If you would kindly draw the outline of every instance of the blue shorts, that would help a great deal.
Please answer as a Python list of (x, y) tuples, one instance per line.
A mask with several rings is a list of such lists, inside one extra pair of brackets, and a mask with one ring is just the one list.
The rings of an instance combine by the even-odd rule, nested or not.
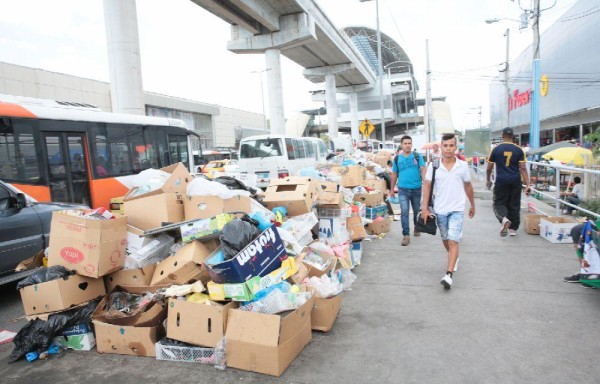
[(438, 228), (440, 229), (440, 233), (443, 240), (451, 240), (459, 243), (462, 235), (462, 229), (464, 218), (464, 212), (455, 211), (444, 214), (436, 214), (437, 218)]

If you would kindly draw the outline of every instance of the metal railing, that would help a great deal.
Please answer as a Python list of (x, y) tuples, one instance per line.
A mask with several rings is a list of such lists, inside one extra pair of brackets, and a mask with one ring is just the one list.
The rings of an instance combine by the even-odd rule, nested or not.
[[(541, 196), (543, 196), (555, 201), (555, 215), (560, 217), (562, 206), (567, 206), (591, 216), (600, 219), (600, 214), (597, 212), (593, 212), (570, 203), (560, 198), (561, 185), (560, 181), (561, 177), (561, 171), (565, 171), (565, 174), (572, 173), (579, 173), (583, 175), (593, 176), (600, 176), (600, 170), (575, 167), (563, 165), (557, 165), (546, 163), (531, 161), (527, 161), (530, 178), (530, 182), (535, 186), (531, 188), (531, 191)], [(556, 191), (559, 194), (558, 197), (541, 190), (537, 187), (539, 183), (539, 171), (537, 174), (535, 184), (532, 183), (532, 164), (538, 167), (555, 168), (554, 180)], [(584, 177), (587, 179), (584, 184), (584, 187), (588, 188), (592, 182), (591, 177)], [(547, 180), (547, 171), (545, 174), (545, 182), (549, 187), (550, 185)], [(592, 183), (596, 185), (596, 180)]]

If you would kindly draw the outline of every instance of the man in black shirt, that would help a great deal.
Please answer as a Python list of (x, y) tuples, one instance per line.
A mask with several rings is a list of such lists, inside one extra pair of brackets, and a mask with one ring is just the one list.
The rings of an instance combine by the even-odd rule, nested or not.
[(525, 192), (528, 197), (530, 192), (529, 181), (529, 177), (526, 168), (526, 160), (524, 152), (521, 148), (513, 143), (514, 134), (512, 129), (507, 127), (503, 129), (502, 136), (503, 142), (493, 149), (488, 157), (488, 166), (486, 172), (488, 190), (492, 187), (491, 178), (491, 174), (495, 165), (496, 169), (496, 178), (493, 193), (493, 202), (494, 212), (497, 218), (502, 225), (500, 234), (503, 238), (509, 234), (512, 236), (516, 236), (520, 221), (520, 208), (522, 181), (526, 186)]

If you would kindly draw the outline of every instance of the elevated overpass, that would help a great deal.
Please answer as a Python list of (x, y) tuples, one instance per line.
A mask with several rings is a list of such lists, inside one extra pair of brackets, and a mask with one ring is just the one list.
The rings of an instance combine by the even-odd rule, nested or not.
[[(280, 56), (281, 54), (305, 68), (304, 75), (307, 79), (317, 83), (325, 82), (326, 100), (330, 137), (336, 137), (338, 129), (336, 98), (336, 89), (340, 88), (347, 92), (359, 92), (374, 87), (377, 81), (376, 73), (347, 36), (339, 31), (328, 18), (314, 0), (190, 0), (218, 17), (231, 24), (231, 39), (226, 46), (232, 52), (249, 54), (264, 53), (266, 58), (267, 80), (271, 125), (273, 132), (283, 133), (284, 125), (283, 98)], [(358, 116), (353, 124), (352, 131), (358, 132)]]

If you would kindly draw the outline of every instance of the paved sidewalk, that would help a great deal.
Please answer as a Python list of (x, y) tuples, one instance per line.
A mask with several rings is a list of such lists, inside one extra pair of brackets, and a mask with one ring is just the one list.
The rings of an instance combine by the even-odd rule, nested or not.
[[(221, 373), (210, 366), (166, 362), (145, 358), (90, 353), (68, 353), (48, 361), (7, 365), (6, 360), (12, 346), (0, 346), (0, 376), (4, 382), (122, 383), (284, 383), (527, 383), (596, 382), (600, 375), (599, 346), (600, 291), (562, 282), (562, 277), (577, 272), (576, 256), (571, 246), (551, 244), (538, 236), (527, 235), (520, 229), (518, 236), (501, 238), (489, 200), (477, 200), (476, 218), (466, 221), (461, 249), (461, 260), (452, 290), (444, 290), (439, 281), (445, 271), (446, 258), (440, 238), (427, 235), (412, 239), (408, 247), (400, 247), (401, 233), (400, 222), (394, 222), (392, 231), (384, 239), (366, 243), (363, 264), (355, 269), (358, 278), (351, 292), (347, 292), (340, 316), (329, 334), (313, 333), (314, 339), (279, 379), (229, 368)], [(18, 295), (4, 290), (0, 304), (0, 328), (18, 329), (22, 323), (7, 323), (10, 319), (22, 315)]]

